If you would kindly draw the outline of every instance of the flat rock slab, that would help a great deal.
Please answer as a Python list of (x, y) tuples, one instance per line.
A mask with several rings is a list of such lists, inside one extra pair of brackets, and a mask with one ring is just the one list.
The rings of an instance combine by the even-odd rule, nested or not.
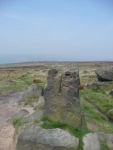
[(30, 114), (29, 113), (27, 110), (22, 109), (22, 110), (19, 111), (12, 116), (12, 119), (17, 118), (22, 118)]
[(22, 123), (29, 123), (39, 119), (42, 117), (43, 117), (43, 110), (39, 110), (35, 112), (26, 117), (22, 119)]
[(24, 131), (20, 134), (18, 138), (17, 143), (16, 149), (19, 150), (32, 150), (30, 149), (37, 150), (69, 150), (77, 150), (79, 142), (79, 139), (71, 135), (68, 132), (58, 128), (54, 129), (47, 129), (47, 130), (35, 125), (31, 125)]
[(88, 133), (90, 134), (86, 134), (83, 138), (83, 144), (84, 142), (83, 150), (100, 150), (100, 141), (98, 135), (98, 133)]

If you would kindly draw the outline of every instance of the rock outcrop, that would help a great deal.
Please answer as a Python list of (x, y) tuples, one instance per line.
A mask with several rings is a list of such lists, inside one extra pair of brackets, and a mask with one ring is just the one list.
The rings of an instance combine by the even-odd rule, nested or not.
[(23, 124), (32, 122), (36, 120), (39, 120), (42, 116), (43, 118), (43, 110), (38, 110), (28, 116), (22, 119), (22, 122)]
[(106, 66), (108, 67), (103, 67), (97, 68), (95, 72), (99, 81), (113, 81), (113, 66)]
[(40, 86), (36, 84), (32, 84), (22, 95), (21, 99), (35, 98), (37, 98), (43, 95), (43, 88)]
[(28, 111), (23, 109), (24, 110), (21, 110), (14, 114), (11, 119), (12, 120), (15, 118), (24, 118), (24, 117), (29, 115), (29, 112)]
[(113, 134), (106, 134), (102, 132), (98, 132), (96, 133), (90, 133), (86, 134), (83, 138), (83, 142), (84, 146), (83, 145), (83, 150), (101, 150), (102, 148), (103, 143), (105, 147), (108, 147), (106, 148), (112, 150), (113, 148)]
[(50, 129), (46, 130), (38, 126), (32, 125), (31, 125), (24, 131), (19, 135), (17, 144), (16, 149), (17, 150), (77, 150), (79, 142), (79, 139), (75, 137), (70, 135), (68, 132), (58, 128), (54, 129)]
[(38, 102), (35, 106), (35, 108), (39, 109), (43, 109), (45, 104), (45, 101), (43, 96), (40, 96)]
[(81, 113), (79, 95), (79, 86), (80, 82), (78, 69), (77, 68), (73, 68), (68, 70), (67, 70), (62, 74), (59, 73), (58, 70), (54, 69), (49, 70), (47, 80), (47, 85), (44, 92), (45, 106), (44, 111), (44, 115), (49, 117), (53, 120), (58, 121), (62, 121), (60, 122), (65, 123), (78, 128), (81, 126)]

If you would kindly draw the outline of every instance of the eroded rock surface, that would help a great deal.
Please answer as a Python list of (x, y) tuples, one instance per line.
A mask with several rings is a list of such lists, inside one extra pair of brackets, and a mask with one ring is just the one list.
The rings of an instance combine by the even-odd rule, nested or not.
[(22, 123), (25, 123), (23, 124), (28, 123), (29, 123), (39, 119), (42, 117), (43, 117), (43, 110), (38, 110), (28, 116), (22, 119)]
[(43, 95), (43, 88), (40, 86), (36, 84), (32, 84), (22, 95), (21, 99), (35, 98), (37, 98)]
[(44, 107), (45, 103), (44, 97), (42, 96), (40, 96), (38, 102), (35, 106), (37, 109), (42, 109)]
[(80, 82), (78, 69), (77, 68), (73, 68), (68, 70), (67, 70), (62, 74), (59, 73), (58, 70), (54, 69), (49, 70), (47, 80), (47, 85), (44, 92), (45, 106), (44, 111), (44, 115), (47, 116), (56, 121), (60, 121), (68, 124), (75, 127), (80, 127), (81, 125), (81, 113), (79, 95), (79, 89), (78, 89)]
[(32, 125), (31, 125), (24, 131), (19, 135), (17, 144), (16, 149), (19, 150), (32, 150), (30, 149), (37, 150), (68, 150), (77, 150), (78, 145), (79, 143), (79, 139), (75, 137), (70, 135), (68, 132), (58, 128), (54, 129), (50, 129), (46, 130), (38, 126)]
[(83, 149), (86, 150), (100, 150), (100, 142), (99, 138), (98, 133), (88, 133), (90, 134), (86, 134), (83, 138), (83, 142), (84, 144)]

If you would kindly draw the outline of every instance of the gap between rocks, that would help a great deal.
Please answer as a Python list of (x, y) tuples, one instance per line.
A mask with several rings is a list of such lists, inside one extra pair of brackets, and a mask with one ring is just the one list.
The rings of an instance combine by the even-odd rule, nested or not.
[(113, 121), (107, 117), (107, 114), (103, 113), (99, 107), (91, 101), (85, 97), (83, 98), (94, 107), (98, 112), (99, 113), (105, 117), (106, 118), (107, 118), (110, 123), (113, 123)]

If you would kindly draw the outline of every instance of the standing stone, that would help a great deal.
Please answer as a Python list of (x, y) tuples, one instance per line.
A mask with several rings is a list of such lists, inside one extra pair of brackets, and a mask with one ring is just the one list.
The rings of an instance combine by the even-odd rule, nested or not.
[(61, 105), (62, 103), (61, 108), (61, 121), (64, 123), (66, 123), (75, 127), (80, 127), (81, 123), (81, 113), (80, 106), (79, 93), (79, 89), (78, 89), (80, 82), (78, 69), (74, 68), (64, 72), (63, 76), (62, 74), (61, 90)]
[(79, 95), (79, 89), (78, 89), (80, 82), (78, 69), (77, 68), (73, 68), (66, 71), (62, 74), (61, 74), (57, 71), (59, 70), (53, 69), (48, 72), (47, 84), (47, 88), (46, 86), (44, 93), (45, 104), (44, 115), (49, 117), (53, 120), (58, 121), (62, 121), (60, 122), (65, 123), (78, 128), (79, 127), (81, 126), (81, 113)]
[(61, 103), (60, 99), (61, 83), (61, 74), (58, 73), (58, 70), (54, 69), (50, 69), (52, 70), (49, 70), (47, 80), (47, 85), (44, 91), (45, 107), (44, 111), (44, 115), (50, 117), (52, 119), (57, 121), (60, 120), (60, 115)]

